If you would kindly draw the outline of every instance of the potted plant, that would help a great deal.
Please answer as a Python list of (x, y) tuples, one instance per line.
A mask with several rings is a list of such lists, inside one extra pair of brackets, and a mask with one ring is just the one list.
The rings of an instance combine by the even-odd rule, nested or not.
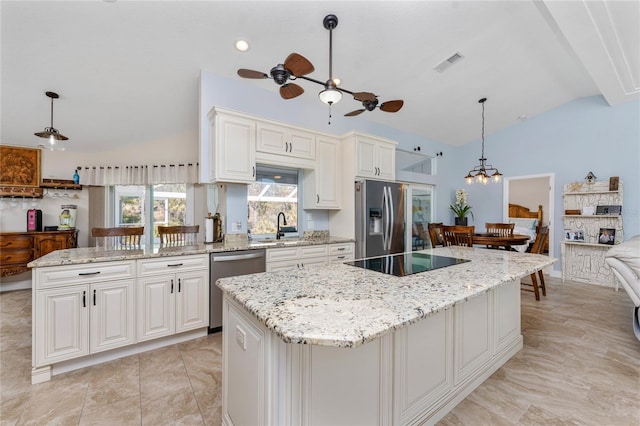
[(467, 214), (470, 214), (473, 219), (473, 214), (471, 206), (467, 204), (467, 195), (465, 189), (458, 189), (456, 192), (456, 202), (450, 205), (450, 209), (454, 212), (455, 216), (455, 225), (467, 225)]

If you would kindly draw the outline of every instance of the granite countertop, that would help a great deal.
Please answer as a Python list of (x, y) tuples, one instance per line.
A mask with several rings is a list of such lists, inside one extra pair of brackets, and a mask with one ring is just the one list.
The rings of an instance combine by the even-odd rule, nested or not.
[(68, 249), (55, 251), (30, 262), (27, 266), (31, 268), (103, 262), (130, 260), (168, 256), (194, 255), (220, 252), (301, 246), (347, 243), (355, 241), (352, 239), (332, 237), (325, 234), (306, 236), (302, 238), (285, 238), (281, 240), (254, 240), (248, 241), (245, 234), (239, 234), (242, 238), (228, 238), (222, 243), (170, 246), (153, 246), (135, 250), (109, 250), (97, 247)]
[(388, 275), (344, 264), (332, 264), (331, 268), (321, 265), (310, 265), (303, 268), (219, 279), (216, 284), (286, 343), (295, 343), (342, 347), (356, 347), (410, 324), (509, 281), (521, 278), (554, 263), (557, 259), (547, 256), (481, 248), (447, 247), (424, 250), (424, 253), (472, 260), (465, 263), (403, 277)]

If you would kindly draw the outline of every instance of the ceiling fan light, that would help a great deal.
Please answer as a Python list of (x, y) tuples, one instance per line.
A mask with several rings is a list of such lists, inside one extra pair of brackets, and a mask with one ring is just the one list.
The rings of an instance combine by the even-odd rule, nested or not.
[(338, 90), (334, 88), (327, 88), (322, 91), (318, 95), (321, 101), (328, 105), (332, 105), (340, 101), (342, 97), (342, 93)]

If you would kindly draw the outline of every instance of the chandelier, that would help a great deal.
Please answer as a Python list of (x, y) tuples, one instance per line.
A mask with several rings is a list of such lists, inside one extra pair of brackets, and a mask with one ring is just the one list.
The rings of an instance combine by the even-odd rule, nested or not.
[(59, 98), (58, 93), (48, 91), (45, 93), (47, 97), (51, 98), (51, 126), (44, 129), (44, 131), (35, 133), (35, 135), (49, 140), (46, 144), (44, 143), (40, 144), (39, 147), (48, 149), (52, 151), (56, 150), (63, 151), (66, 149), (64, 142), (69, 138), (61, 134), (58, 130), (53, 127), (53, 100)]
[[(482, 151), (479, 165), (475, 166), (465, 177), (467, 184), (471, 184), (475, 182), (485, 184), (489, 181), (489, 177), (496, 183), (500, 183), (502, 175), (498, 170), (498, 169), (486, 163), (486, 159), (484, 155), (484, 104), (487, 99), (482, 97), (478, 102), (482, 104)], [(493, 172), (490, 176), (487, 172)]]

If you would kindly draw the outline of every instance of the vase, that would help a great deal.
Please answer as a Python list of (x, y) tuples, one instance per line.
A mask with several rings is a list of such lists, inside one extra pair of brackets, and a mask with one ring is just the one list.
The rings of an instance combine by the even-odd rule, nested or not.
[(455, 225), (460, 226), (467, 226), (467, 217), (455, 217)]

